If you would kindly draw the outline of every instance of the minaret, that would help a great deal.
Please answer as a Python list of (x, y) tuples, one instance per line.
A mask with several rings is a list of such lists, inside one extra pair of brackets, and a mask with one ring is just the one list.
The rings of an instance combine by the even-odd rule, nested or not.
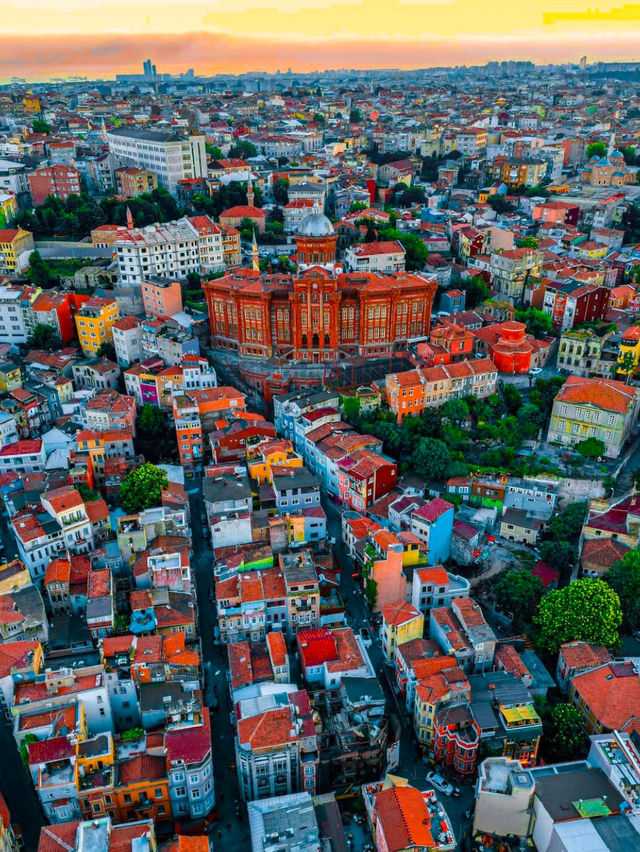
[(133, 229), (134, 227), (134, 223), (132, 214), (130, 210), (130, 208), (127, 204), (126, 213), (126, 218), (127, 228), (129, 229)]
[(607, 157), (610, 157), (615, 150), (616, 140), (616, 134), (614, 130), (610, 136), (609, 144), (607, 152)]
[(104, 117), (101, 120), (101, 137), (102, 141), (106, 142), (107, 140), (107, 132)]
[(250, 170), (248, 174), (247, 189), (247, 202), (248, 206), (254, 206), (254, 192), (252, 184), (252, 174)]
[(251, 253), (252, 257), (252, 266), (253, 270), (258, 272), (260, 271), (259, 262), (259, 255), (256, 237), (255, 229), (254, 228)]

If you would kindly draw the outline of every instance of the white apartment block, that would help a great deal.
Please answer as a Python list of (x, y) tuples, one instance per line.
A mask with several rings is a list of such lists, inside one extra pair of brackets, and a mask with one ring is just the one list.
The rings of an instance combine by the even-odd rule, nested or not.
[(30, 312), (29, 307), (39, 291), (33, 288), (24, 289), (4, 286), (0, 288), (0, 343), (23, 344), (29, 338), (30, 330), (26, 315)]
[[(203, 269), (224, 269), (222, 238), (222, 231), (207, 217), (184, 217), (176, 222), (150, 225), (142, 228), (128, 230), (115, 244), (120, 281), (123, 285), (138, 284), (154, 276), (165, 278), (185, 278), (189, 272), (199, 272)], [(207, 221), (210, 227), (204, 225)]]
[(156, 174), (159, 185), (175, 195), (180, 180), (207, 176), (205, 137), (201, 135), (188, 135), (179, 133), (140, 129), (117, 128), (108, 132), (107, 137), (113, 167), (135, 167), (144, 168)]

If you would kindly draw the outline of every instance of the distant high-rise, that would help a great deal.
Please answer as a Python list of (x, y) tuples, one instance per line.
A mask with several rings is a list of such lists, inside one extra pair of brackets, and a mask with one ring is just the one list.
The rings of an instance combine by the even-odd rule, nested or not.
[(143, 63), (143, 75), (146, 80), (155, 80), (156, 76), (156, 66), (152, 64), (151, 59), (146, 59)]

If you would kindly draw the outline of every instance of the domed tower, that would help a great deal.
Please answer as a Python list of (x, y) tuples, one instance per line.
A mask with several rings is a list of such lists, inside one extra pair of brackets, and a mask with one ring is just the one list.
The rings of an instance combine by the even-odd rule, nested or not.
[(336, 263), (336, 250), (337, 236), (330, 220), (314, 206), (314, 211), (303, 218), (295, 238), (297, 250), (298, 263), (300, 267), (307, 267), (315, 265), (332, 266)]

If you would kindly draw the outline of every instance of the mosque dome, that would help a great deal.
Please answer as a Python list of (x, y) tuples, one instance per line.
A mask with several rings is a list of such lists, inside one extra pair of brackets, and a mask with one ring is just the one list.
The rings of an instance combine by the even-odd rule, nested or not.
[(313, 237), (324, 237), (334, 235), (334, 229), (330, 220), (324, 215), (318, 212), (314, 212), (305, 216), (302, 220), (299, 227), (298, 234), (302, 236)]

